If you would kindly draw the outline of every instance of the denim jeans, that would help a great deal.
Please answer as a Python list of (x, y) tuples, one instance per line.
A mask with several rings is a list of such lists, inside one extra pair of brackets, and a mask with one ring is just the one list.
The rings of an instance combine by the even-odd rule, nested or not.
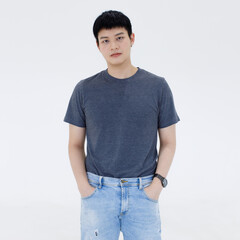
[(101, 176), (88, 172), (87, 173), (89, 184), (95, 188), (94, 192), (90, 195), (86, 197), (81, 197), (81, 214), (80, 218), (81, 232), (81, 240), (118, 240), (120, 232), (121, 231), (125, 240), (161, 240), (161, 224), (159, 206), (159, 200), (156, 200), (149, 197), (144, 190), (144, 188), (150, 185), (153, 179), (153, 175), (135, 178), (117, 178)]

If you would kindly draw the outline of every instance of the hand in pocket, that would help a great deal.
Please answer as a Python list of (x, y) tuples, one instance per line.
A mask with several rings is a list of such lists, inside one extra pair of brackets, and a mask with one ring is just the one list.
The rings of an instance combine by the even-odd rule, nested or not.
[(150, 185), (146, 187), (142, 190), (145, 191), (146, 194), (149, 198), (157, 201), (159, 197), (160, 193), (161, 192), (156, 192), (155, 188), (151, 188), (153, 187)]
[(88, 187), (83, 190), (85, 191), (80, 192), (82, 198), (84, 198), (89, 196), (95, 191), (96, 187), (92, 187), (90, 184)]

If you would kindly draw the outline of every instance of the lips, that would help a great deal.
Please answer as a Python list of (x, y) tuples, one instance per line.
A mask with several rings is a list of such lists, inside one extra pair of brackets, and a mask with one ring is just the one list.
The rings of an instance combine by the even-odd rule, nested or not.
[(117, 56), (121, 55), (121, 53), (113, 53), (115, 54), (110, 55), (114, 57)]

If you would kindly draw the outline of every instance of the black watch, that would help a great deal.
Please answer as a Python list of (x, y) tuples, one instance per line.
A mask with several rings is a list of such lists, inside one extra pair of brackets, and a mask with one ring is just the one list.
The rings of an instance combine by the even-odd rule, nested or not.
[(159, 178), (163, 187), (165, 188), (166, 187), (168, 183), (166, 178), (165, 178), (159, 174), (155, 173), (154, 176), (155, 177)]

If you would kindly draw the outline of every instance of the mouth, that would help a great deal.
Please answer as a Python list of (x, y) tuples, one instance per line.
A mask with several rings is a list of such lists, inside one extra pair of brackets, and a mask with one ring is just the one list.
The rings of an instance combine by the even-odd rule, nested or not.
[(112, 54), (111, 57), (117, 57), (121, 55), (121, 53), (114, 53), (116, 54)]

